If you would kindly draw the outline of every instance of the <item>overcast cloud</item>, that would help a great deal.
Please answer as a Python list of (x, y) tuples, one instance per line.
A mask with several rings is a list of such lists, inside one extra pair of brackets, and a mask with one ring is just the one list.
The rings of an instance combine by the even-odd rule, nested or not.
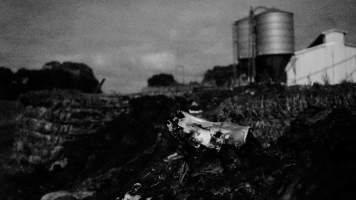
[[(232, 22), (247, 15), (250, 6), (262, 5), (275, 7), (295, 13), (296, 50), (301, 49), (308, 45), (321, 31), (331, 28), (345, 29), (349, 32), (348, 41), (356, 43), (356, 0), (350, 0), (0, 0), (0, 65), (10, 67), (15, 70), (21, 67), (40, 68), (44, 63), (52, 60), (84, 62), (93, 68), (98, 78), (108, 78), (103, 88), (107, 92), (136, 92), (146, 85), (147, 78), (153, 74), (161, 72), (175, 73), (177, 64), (185, 67), (186, 80), (200, 80), (206, 70), (216, 65), (226, 65), (232, 63), (231, 26)], [(178, 70), (177, 79), (182, 80), (182, 72)]]

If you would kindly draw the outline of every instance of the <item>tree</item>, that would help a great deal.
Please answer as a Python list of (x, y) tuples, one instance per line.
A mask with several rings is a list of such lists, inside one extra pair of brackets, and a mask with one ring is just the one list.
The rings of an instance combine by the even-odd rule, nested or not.
[(204, 73), (203, 83), (210, 83), (217, 86), (221, 87), (222, 86), (226, 86), (232, 83), (231, 82), (231, 81), (234, 77), (234, 68), (233, 70), (234, 65), (229, 65), (227, 66), (216, 66), (212, 69), (207, 70), (205, 74)]
[(176, 85), (178, 84), (176, 80), (174, 79), (173, 75), (169, 74), (168, 74), (160, 73), (162, 74), (158, 74), (154, 75), (148, 79), (148, 86), (151, 87), (164, 87)]
[(14, 99), (16, 95), (16, 91), (15, 88), (12, 87), (13, 78), (14, 74), (9, 68), (4, 67), (0, 67), (0, 99), (6, 99), (11, 100), (9, 99)]
[(56, 61), (52, 61), (47, 63), (40, 69), (22, 69), (18, 70), (15, 74), (15, 82), (17, 83), (21, 93), (33, 90), (58, 89), (76, 89), (83, 92), (89, 93), (93, 93), (100, 92), (99, 82), (94, 75), (93, 70), (87, 65), (83, 63), (79, 63), (69, 62), (60, 63)]
[(6, 83), (6, 85), (11, 83), (13, 76), (13, 72), (8, 68), (4, 67), (0, 67), (0, 83), (1, 85), (5, 85)]
[(45, 63), (42, 67), (42, 69), (56, 69), (60, 67), (61, 63), (58, 61), (52, 61)]

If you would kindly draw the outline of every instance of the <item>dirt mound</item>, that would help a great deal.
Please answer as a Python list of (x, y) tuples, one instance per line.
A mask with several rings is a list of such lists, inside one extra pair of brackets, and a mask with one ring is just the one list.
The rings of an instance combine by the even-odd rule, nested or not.
[[(54, 131), (45, 133), (46, 128), (34, 129), (39, 123), (34, 126), (23, 123), (31, 132), (21, 133), (17, 141), (25, 140), (29, 154), (18, 153), (25, 156), (25, 163), (30, 163), (30, 155), (45, 155), (41, 152), (49, 149), (44, 144), (50, 145), (59, 143), (42, 143), (40, 139), (32, 139), (38, 130), (44, 135), (60, 137), (64, 143), (60, 143), (63, 148), (60, 156), (67, 158), (67, 164), (62, 166), (65, 161), (57, 163), (57, 167), (50, 169), (53, 162), (41, 156), (41, 162), (30, 164), (36, 167), (31, 171), (24, 171), (8, 175), (2, 182), (8, 184), (1, 194), (13, 199), (38, 199), (49, 192), (68, 191), (63, 193), (73, 199), (170, 199), (284, 199), (350, 199), (356, 195), (353, 188), (356, 178), (353, 174), (356, 168), (355, 147), (356, 138), (352, 132), (356, 127), (355, 88), (351, 85), (334, 86), (303, 88), (267, 87), (247, 88), (243, 91), (235, 91), (236, 96), (226, 100), (214, 112), (204, 113), (213, 121), (230, 121), (252, 126), (244, 145), (237, 147), (227, 144), (222, 145), (219, 151), (205, 147), (192, 145), (189, 139), (190, 135), (183, 132), (173, 119), (182, 117), (177, 111), (187, 111), (191, 101), (184, 98), (171, 98), (163, 96), (146, 96), (129, 99), (126, 111), (114, 116), (111, 120), (88, 134), (78, 134), (74, 132), (75, 140), (66, 141), (68, 133), (58, 134)], [(23, 101), (27, 105), (24, 118), (39, 116), (49, 122), (65, 122), (64, 118), (46, 118), (69, 106), (72, 112), (81, 110), (72, 106), (77, 105), (92, 111), (68, 117), (69, 122), (79, 117), (81, 123), (97, 124), (91, 114), (98, 115), (97, 122), (101, 122), (104, 114), (104, 105), (115, 105), (96, 97), (90, 98), (75, 94), (60, 95), (56, 94), (47, 95), (47, 99), (41, 93)], [(267, 121), (271, 128), (256, 126), (262, 120)], [(106, 108), (110, 113), (119, 108), (114, 107)], [(173, 129), (168, 128), (167, 120), (171, 121)], [(98, 103), (102, 107), (90, 106)], [(50, 115), (44, 114), (45, 107)]]
[(22, 96), (21, 101), (25, 108), (19, 118), (19, 125), (15, 134), (14, 152), (13, 156), (17, 162), (25, 171), (39, 167), (43, 167), (51, 171), (57, 168), (62, 168), (70, 166), (77, 167), (75, 163), (81, 163), (81, 160), (90, 152), (89, 148), (100, 148), (94, 140), (103, 141), (97, 131), (123, 112), (127, 112), (127, 102), (123, 98), (98, 95), (89, 95), (76, 92), (66, 91), (41, 91), (37, 92), (32, 92)]
[(276, 145), (266, 150), (251, 136), (247, 139), (247, 143), (238, 149), (228, 145), (224, 146), (219, 152), (203, 147), (197, 149), (190, 146), (184, 138), (173, 137), (167, 132), (158, 135), (155, 143), (133, 159), (119, 167), (113, 168), (105, 173), (81, 183), (80, 189), (98, 191), (97, 195), (98, 199), (122, 199), (128, 197), (162, 199), (311, 199), (348, 199), (355, 195), (352, 187), (356, 179), (352, 174), (356, 167), (356, 159), (352, 156), (355, 152), (354, 146), (356, 138), (349, 130), (355, 129), (356, 115), (352, 111), (345, 109), (319, 109), (317, 110), (308, 110), (300, 115), (292, 123), (291, 130), (286, 132), (284, 136), (278, 139)]

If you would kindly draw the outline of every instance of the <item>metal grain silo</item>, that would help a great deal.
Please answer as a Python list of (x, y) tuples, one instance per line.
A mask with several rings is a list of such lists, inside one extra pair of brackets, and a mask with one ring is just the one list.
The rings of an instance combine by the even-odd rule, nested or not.
[(261, 55), (286, 54), (294, 54), (294, 32), (293, 17), (293, 13), (288, 12), (275, 9), (270, 9), (265, 12), (261, 13), (256, 16), (256, 28), (257, 56)]
[(251, 62), (250, 62), (253, 57), (255, 53), (255, 46), (256, 42), (255, 38), (254, 29), (253, 22), (254, 24), (253, 18), (252, 18), (248, 16), (235, 22), (233, 26), (234, 48), (234, 61), (236, 65), (238, 62), (238, 68), (239, 74), (245, 74), (248, 76), (246, 77), (251, 77), (252, 72), (251, 71)]
[(272, 8), (255, 16), (256, 28), (256, 82), (286, 82), (286, 77), (285, 68), (290, 59), (294, 52), (294, 32), (293, 13), (287, 12)]
[(253, 51), (252, 47), (255, 43), (255, 39), (253, 38), (251, 21), (249, 17), (247, 17), (240, 20), (236, 21), (234, 25), (235, 31), (235, 37), (237, 56), (238, 59), (242, 59), (251, 58), (252, 56)]

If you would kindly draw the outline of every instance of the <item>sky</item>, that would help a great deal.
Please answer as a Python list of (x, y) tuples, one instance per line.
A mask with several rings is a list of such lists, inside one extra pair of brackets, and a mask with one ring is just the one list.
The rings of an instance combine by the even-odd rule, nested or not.
[(344, 29), (348, 31), (347, 41), (356, 43), (356, 0), (350, 0), (0, 0), (0, 66), (9, 67), (15, 71), (22, 67), (37, 69), (42, 67), (44, 63), (55, 60), (62, 62), (65, 61), (82, 62), (92, 67), (98, 79), (107, 78), (103, 88), (106, 93), (126, 93), (137, 92), (147, 85), (147, 79), (154, 74), (161, 73), (173, 73), (178, 81), (182, 81), (184, 76), (185, 81), (200, 81), (205, 71), (217, 65), (227, 65), (233, 62), (231, 25), (234, 21), (247, 16), (250, 6), (261, 6), (274, 7), (294, 13), (296, 45), (296, 50), (303, 49), (317, 37), (322, 31), (332, 28)]

